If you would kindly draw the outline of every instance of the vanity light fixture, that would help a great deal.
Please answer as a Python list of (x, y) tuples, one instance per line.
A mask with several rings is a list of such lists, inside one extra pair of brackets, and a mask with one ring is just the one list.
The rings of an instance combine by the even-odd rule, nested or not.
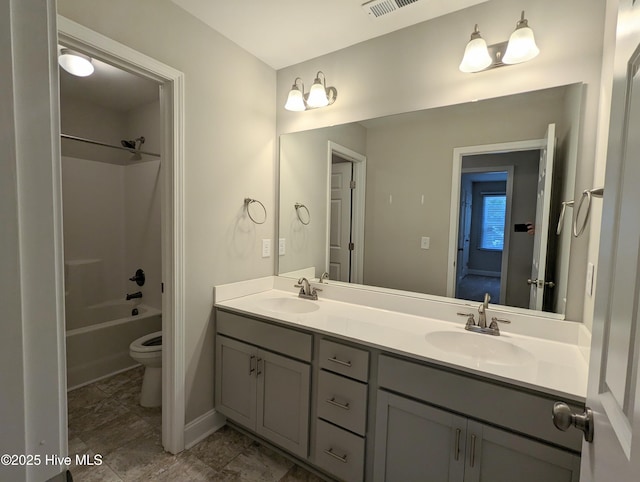
[(76, 52), (66, 48), (62, 48), (59, 53), (58, 62), (61, 67), (68, 72), (73, 75), (81, 77), (85, 77), (91, 75), (94, 71), (94, 67), (92, 63), (92, 59), (86, 55)]
[(304, 93), (304, 85), (302, 81), (299, 77), (296, 78), (288, 95), (287, 101), (284, 107), (288, 110), (296, 112), (323, 107), (333, 104), (337, 97), (337, 91), (335, 87), (326, 87), (326, 81), (325, 74), (319, 70), (312, 86), (308, 93)]
[(516, 28), (511, 35), (505, 52), (502, 61), (505, 64), (514, 64), (524, 62), (533, 59), (539, 54), (539, 50), (536, 44), (533, 32), (524, 16), (524, 11), (522, 11), (521, 18), (517, 23)]
[(525, 62), (534, 58), (540, 53), (536, 44), (533, 32), (524, 16), (526, 12), (522, 11), (521, 17), (508, 41), (487, 46), (486, 42), (481, 38), (477, 23), (465, 50), (464, 56), (459, 68), (463, 72), (468, 73), (477, 72), (507, 65)]

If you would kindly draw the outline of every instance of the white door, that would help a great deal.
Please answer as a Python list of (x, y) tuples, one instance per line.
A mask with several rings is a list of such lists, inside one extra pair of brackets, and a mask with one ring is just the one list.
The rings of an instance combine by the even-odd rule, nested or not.
[(532, 269), (530, 287), (530, 298), (529, 309), (542, 310), (545, 284), (546, 263), (550, 210), (551, 185), (553, 176), (553, 169), (555, 145), (555, 124), (549, 124), (545, 137), (546, 145), (541, 151), (538, 175), (537, 198), (534, 241)]
[[(458, 239), (457, 271), (456, 280), (456, 291), (462, 280), (468, 273), (470, 233), (471, 229), (471, 213), (472, 203), (471, 182), (465, 178), (464, 173), (461, 182), (460, 216), (459, 220)], [(459, 297), (456, 292), (456, 297)]]
[(347, 162), (332, 163), (331, 183), (330, 246), (329, 279), (340, 281), (350, 282), (351, 252), (350, 248), (351, 236), (351, 227), (352, 199), (351, 195), (352, 163)]
[(640, 286), (640, 214), (640, 72), (640, 6), (633, 6), (632, 0), (622, 0), (619, 6), (611, 113), (597, 281), (587, 399), (587, 405), (593, 410), (595, 427), (593, 444), (584, 443), (580, 481), (605, 481), (627, 482), (640, 480), (640, 373), (638, 369), (640, 350), (639, 310)]

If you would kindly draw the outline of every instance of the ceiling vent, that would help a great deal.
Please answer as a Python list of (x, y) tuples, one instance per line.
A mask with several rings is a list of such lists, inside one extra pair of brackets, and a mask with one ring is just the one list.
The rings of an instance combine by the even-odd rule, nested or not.
[(372, 17), (377, 18), (386, 15), (406, 6), (419, 1), (417, 0), (372, 0), (362, 5), (363, 9)]

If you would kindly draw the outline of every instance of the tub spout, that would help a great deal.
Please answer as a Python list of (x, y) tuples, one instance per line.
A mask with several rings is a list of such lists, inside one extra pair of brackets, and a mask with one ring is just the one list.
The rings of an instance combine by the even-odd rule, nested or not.
[(142, 296), (143, 296), (141, 291), (137, 291), (139, 292), (132, 293), (128, 293), (126, 296), (126, 300), (137, 299), (142, 298)]

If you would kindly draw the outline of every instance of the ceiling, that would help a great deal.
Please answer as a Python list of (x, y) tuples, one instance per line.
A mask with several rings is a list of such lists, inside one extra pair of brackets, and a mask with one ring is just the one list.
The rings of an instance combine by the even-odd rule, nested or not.
[[(397, 0), (411, 3), (395, 11), (377, 18), (369, 15), (360, 5), (366, 0), (243, 0), (172, 0), (172, 1), (275, 69), (284, 68), (408, 26), (489, 0)], [(110, 65), (97, 59), (93, 59), (95, 73), (87, 77), (76, 77), (60, 68), (60, 88), (61, 98), (73, 98), (123, 113), (159, 99), (158, 84)]]
[(443, 15), (488, 1), (484, 0), (419, 0), (378, 18), (369, 15), (361, 6), (366, 0), (171, 0), (176, 4), (260, 59), (276, 70), (295, 64)]

